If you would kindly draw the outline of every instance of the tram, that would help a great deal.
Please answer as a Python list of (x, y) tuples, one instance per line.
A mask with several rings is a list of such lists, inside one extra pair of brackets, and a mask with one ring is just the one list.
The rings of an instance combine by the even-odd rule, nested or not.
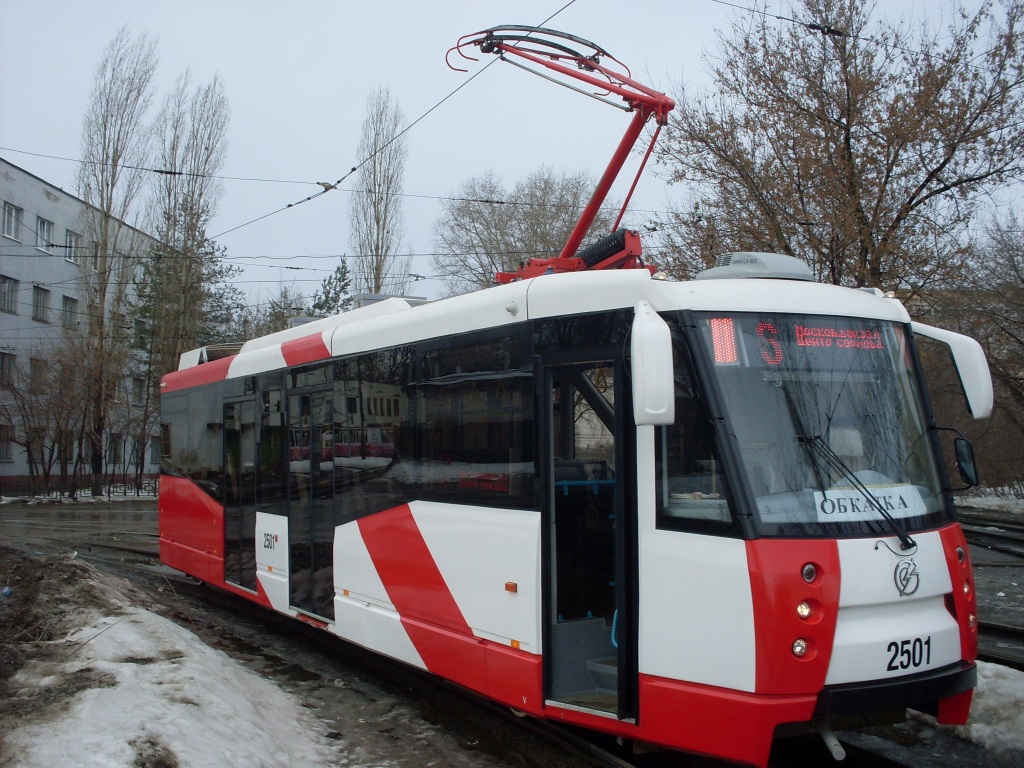
[[(965, 723), (976, 681), (977, 620), (970, 557), (954, 508), (937, 427), (928, 402), (914, 337), (929, 337), (948, 345), (972, 415), (984, 419), (992, 409), (992, 384), (980, 345), (968, 337), (913, 322), (902, 304), (879, 291), (817, 284), (803, 261), (775, 254), (732, 253), (690, 282), (668, 281), (643, 262), (637, 233), (622, 228), (590, 247), (531, 263), (487, 289), (418, 306), (393, 298), (245, 343), (236, 355), (211, 361), (197, 349), (161, 381), (163, 460), (159, 499), (160, 553), (166, 565), (534, 717), (574, 724), (634, 742), (765, 767), (776, 736), (816, 730), (840, 758), (831, 728), (851, 717), (915, 708), (948, 723)], [(962, 478), (977, 481), (969, 442), (956, 440)]]

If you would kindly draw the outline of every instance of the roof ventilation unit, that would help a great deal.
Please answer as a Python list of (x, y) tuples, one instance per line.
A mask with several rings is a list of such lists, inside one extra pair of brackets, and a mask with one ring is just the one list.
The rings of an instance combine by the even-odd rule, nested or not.
[(699, 273), (694, 278), (699, 280), (712, 279), (761, 278), (813, 281), (813, 275), (809, 267), (802, 261), (797, 258), (780, 254), (760, 252), (736, 252), (722, 255), (716, 258), (715, 266)]

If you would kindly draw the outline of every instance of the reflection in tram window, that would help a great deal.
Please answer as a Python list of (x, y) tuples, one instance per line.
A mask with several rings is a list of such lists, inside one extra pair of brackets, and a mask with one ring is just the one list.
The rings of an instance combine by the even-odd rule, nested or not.
[(501, 340), (428, 352), (418, 357), (412, 347), (384, 351), (335, 362), (335, 377), (333, 461), (342, 486), (339, 522), (419, 499), (509, 507), (532, 507), (536, 503), (534, 487), (532, 377), (529, 371), (519, 370), (518, 340)]
[(415, 429), (417, 433), (417, 465), (405, 480), (416, 485), (421, 497), (450, 502), (496, 506), (532, 507), (536, 504), (535, 481), (532, 372), (520, 369), (518, 341), (512, 337), (487, 342), (438, 350), (425, 354), (422, 380), (415, 392)]

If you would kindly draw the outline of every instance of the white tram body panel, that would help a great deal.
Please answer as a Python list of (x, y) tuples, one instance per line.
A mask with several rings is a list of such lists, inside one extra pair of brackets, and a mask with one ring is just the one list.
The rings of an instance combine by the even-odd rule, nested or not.
[(649, 531), (643, 543), (644, 557), (641, 565), (640, 670), (644, 673), (670, 679), (686, 680), (694, 683), (748, 692), (755, 691), (754, 615), (746, 550), (743, 541), (688, 535), (662, 531)]
[(506, 645), (514, 644), (525, 652), (539, 654), (541, 650), (540, 610), (541, 602), (541, 519), (539, 514), (523, 510), (505, 510), (414, 501), (410, 506), (419, 530), (446, 584), (475, 636)]
[(402, 624), (400, 615), (389, 597), (387, 590), (376, 569), (356, 524), (350, 523), (336, 529), (333, 549), (334, 567), (334, 597), (335, 619), (330, 628), (332, 632), (354, 643), (422, 669), (426, 666)]
[(900, 543), (896, 538), (839, 540), (838, 545), (842, 579), (834, 644), (826, 684), (833, 685), (863, 680), (867, 670), (876, 670), (876, 677), (896, 676), (938, 668), (957, 662), (961, 657), (960, 628), (946, 606), (946, 598), (953, 590), (942, 541), (937, 531), (915, 535), (916, 551), (894, 558), (893, 552), (900, 552)]

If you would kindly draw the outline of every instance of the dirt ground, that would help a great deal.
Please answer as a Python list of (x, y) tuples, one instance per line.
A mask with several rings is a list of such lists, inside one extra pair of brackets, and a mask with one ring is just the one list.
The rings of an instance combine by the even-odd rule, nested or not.
[[(0, 588), (5, 594), (0, 597), (0, 720), (6, 724), (4, 730), (23, 722), (55, 719), (72, 696), (88, 688), (112, 686), (115, 682), (103, 674), (87, 668), (75, 675), (55, 675), (53, 685), (21, 687), (15, 683), (15, 674), (29, 660), (44, 666), (55, 665), (74, 653), (75, 646), (60, 642), (73, 629), (102, 614), (118, 615), (118, 603), (106, 597), (94, 580), (82, 577), (92, 575), (92, 567), (67, 555), (53, 556), (0, 547)], [(3, 755), (3, 731), (0, 732), (0, 756)]]

